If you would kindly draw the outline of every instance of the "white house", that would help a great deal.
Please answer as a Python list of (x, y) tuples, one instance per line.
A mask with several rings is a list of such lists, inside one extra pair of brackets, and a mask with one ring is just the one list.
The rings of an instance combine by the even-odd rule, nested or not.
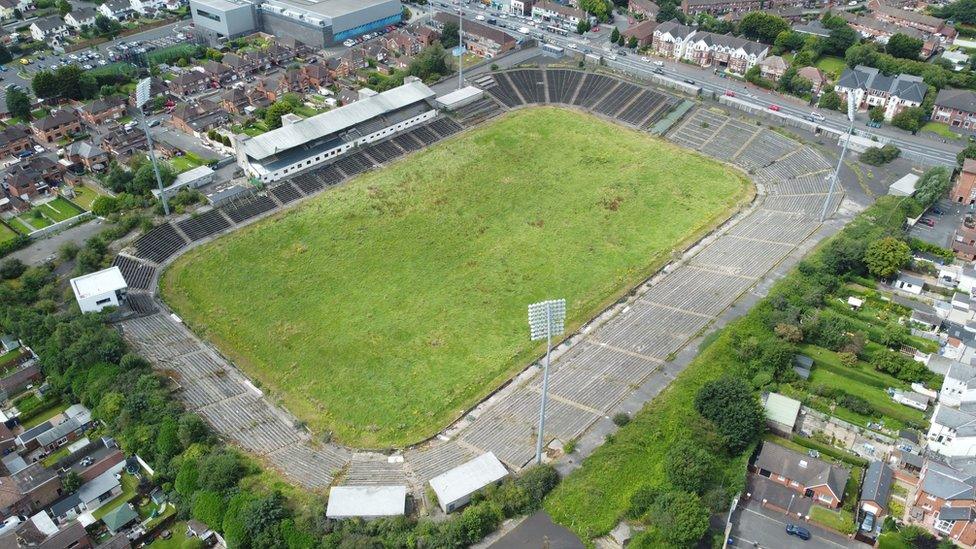
[(505, 467), (492, 452), (488, 452), (433, 478), (429, 482), (437, 497), (438, 502), (444, 513), (449, 513), (467, 504), (475, 493), (489, 485), (497, 483), (509, 475)]
[(764, 59), (769, 51), (769, 46), (759, 43), (728, 35), (724, 35), (708, 32), (696, 32), (684, 47), (684, 53), (682, 58), (702, 67), (714, 66), (738, 74), (743, 74)]
[(939, 403), (936, 407), (931, 422), (931, 426), (927, 434), (927, 447), (947, 457), (968, 456), (976, 456), (976, 416), (967, 404), (958, 409)]
[(652, 47), (656, 54), (669, 58), (676, 59), (680, 59), (684, 57), (686, 48), (696, 31), (692, 28), (681, 24), (674, 20), (659, 24), (653, 32), (652, 39)]
[(925, 412), (928, 409), (929, 399), (926, 395), (921, 394), (914, 391), (906, 391), (894, 390), (892, 396), (893, 400), (899, 403)]
[(921, 295), (925, 282), (920, 278), (904, 273), (900, 273), (896, 281), (894, 282), (893, 287), (898, 290), (916, 295)]
[(976, 268), (974, 268), (972, 264), (965, 264), (962, 268), (958, 278), (958, 283), (957, 288), (958, 290), (972, 294), (974, 286), (976, 288)]
[(35, 20), (29, 27), (30, 34), (36, 41), (44, 41), (59, 40), (65, 38), (69, 35), (69, 28), (61, 18), (57, 16), (51, 16)]
[(575, 30), (580, 21), (588, 19), (586, 13), (579, 9), (549, 1), (544, 0), (535, 3), (532, 7), (531, 18), (553, 26), (560, 27), (569, 30)]
[(166, 8), (167, 4), (165, 0), (130, 0), (131, 8), (141, 15), (147, 15), (151, 12), (155, 13), (158, 10)]
[(99, 6), (98, 11), (104, 16), (117, 21), (126, 20), (133, 16), (135, 13), (130, 0), (108, 0)]
[(113, 266), (108, 268), (71, 279), (70, 284), (82, 313), (102, 311), (106, 307), (117, 307), (125, 297), (127, 290), (127, 284), (118, 266)]
[(897, 114), (907, 108), (920, 106), (928, 89), (921, 77), (905, 74), (894, 76), (886, 76), (875, 68), (859, 65), (852, 69), (848, 68), (842, 74), (835, 89), (842, 99), (853, 100), (858, 110), (867, 110), (876, 106), (884, 107), (884, 119), (889, 121)]
[(405, 486), (336, 486), (331, 488), (327, 504), (326, 517), (334, 519), (359, 518), (368, 519), (404, 515), (407, 490)]
[(976, 367), (957, 361), (950, 361), (948, 368), (944, 374), (944, 380), (939, 395), (939, 402), (947, 406), (958, 407), (964, 402), (976, 402)]
[(65, 16), (64, 20), (67, 25), (79, 31), (83, 26), (93, 26), (98, 13), (95, 8), (85, 6), (83, 7), (75, 8)]

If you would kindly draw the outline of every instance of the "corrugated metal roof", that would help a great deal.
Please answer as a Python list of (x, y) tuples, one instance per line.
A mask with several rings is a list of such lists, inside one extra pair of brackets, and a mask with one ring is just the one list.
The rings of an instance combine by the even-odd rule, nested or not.
[(253, 159), (260, 160), (331, 134), (342, 131), (370, 119), (423, 100), (431, 100), (436, 94), (422, 82), (414, 81), (345, 106), (335, 109), (257, 136), (244, 142), (243, 147), (246, 154)]
[(778, 393), (769, 393), (764, 406), (767, 419), (776, 423), (793, 427), (796, 421), (801, 405), (800, 401), (790, 398)]
[(454, 502), (506, 477), (508, 473), (504, 466), (491, 451), (477, 457), (430, 480), (430, 484), (437, 496), (439, 502), (444, 505)]

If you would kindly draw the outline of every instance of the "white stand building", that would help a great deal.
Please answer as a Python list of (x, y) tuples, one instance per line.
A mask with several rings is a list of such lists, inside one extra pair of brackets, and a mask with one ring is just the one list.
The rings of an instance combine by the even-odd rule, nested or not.
[(107, 307), (117, 307), (125, 297), (127, 290), (127, 285), (118, 266), (108, 268), (71, 279), (70, 284), (82, 313), (98, 312)]
[(444, 513), (449, 513), (467, 504), (475, 493), (489, 485), (496, 483), (508, 476), (508, 472), (504, 466), (493, 453), (488, 452), (440, 475), (430, 480), (430, 484), (436, 495), (439, 504)]
[(405, 502), (407, 490), (405, 486), (334, 486), (330, 491), (326, 513), (327, 518), (337, 519), (358, 518), (369, 519), (393, 516), (400, 516), (405, 514)]

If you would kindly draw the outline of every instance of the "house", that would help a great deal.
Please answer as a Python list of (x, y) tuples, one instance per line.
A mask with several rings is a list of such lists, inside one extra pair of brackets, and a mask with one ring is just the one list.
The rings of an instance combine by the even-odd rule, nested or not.
[(586, 13), (580, 9), (546, 0), (537, 1), (533, 6), (531, 15), (533, 19), (544, 23), (571, 31), (575, 31), (580, 21), (588, 21), (589, 19)]
[(836, 89), (842, 100), (853, 101), (858, 110), (867, 110), (878, 105), (884, 109), (885, 120), (890, 120), (896, 115), (907, 108), (920, 106), (928, 89), (920, 76), (902, 74), (892, 77), (884, 75), (876, 68), (859, 65), (852, 69), (848, 67), (839, 78)]
[(763, 402), (767, 423), (769, 427), (772, 431), (784, 436), (789, 436), (793, 431), (800, 411), (801, 405), (800, 401), (790, 398), (778, 393), (768, 393), (764, 398)]
[(955, 37), (956, 30), (946, 24), (946, 20), (914, 11), (889, 6), (879, 1), (872, 6), (871, 15), (878, 20), (890, 23), (899, 27), (915, 29), (928, 34), (939, 34), (949, 38)]
[(84, 27), (89, 27), (94, 26), (96, 17), (99, 12), (94, 8), (85, 6), (83, 7), (73, 7), (72, 11), (64, 16), (64, 22), (78, 32)]
[(49, 16), (35, 20), (30, 24), (29, 29), (31, 35), (35, 40), (45, 42), (57, 42), (69, 36), (69, 28), (59, 16)]
[(121, 127), (107, 133), (103, 138), (99, 146), (108, 152), (118, 160), (122, 160), (126, 159), (135, 153), (143, 152), (147, 150), (147, 140), (144, 132), (137, 130), (126, 130)]
[(166, 0), (130, 0), (130, 3), (133, 10), (139, 14), (144, 15), (153, 15), (162, 9), (166, 9), (167, 5)]
[(7, 190), (10, 196), (18, 198), (29, 202), (43, 195), (47, 195), (49, 188), (47, 184), (34, 178), (27, 174), (23, 173), (8, 174), (6, 180)]
[(0, 477), (0, 512), (3, 516), (20, 515), (31, 515), (43, 509), (57, 499), (62, 493), (62, 487), (60, 479), (55, 472), (36, 462), (9, 476)]
[[(877, 519), (889, 513), (889, 504), (894, 478), (894, 472), (888, 465), (876, 459), (869, 464), (863, 479), (859, 503), (859, 507), (863, 513)], [(880, 521), (874, 520), (875, 524), (880, 528)]]
[(780, 56), (774, 55), (763, 59), (759, 64), (761, 77), (772, 82), (778, 82), (780, 78), (784, 75), (789, 66), (785, 60)]
[(499, 483), (509, 475), (505, 467), (492, 452), (488, 452), (449, 470), (431, 479), (429, 483), (437, 497), (438, 504), (445, 513), (449, 513), (467, 504), (473, 495), (490, 485)]
[(332, 84), (332, 73), (327, 65), (322, 63), (309, 64), (302, 67), (304, 78), (307, 82), (307, 87), (315, 89), (320, 89), (325, 88)]
[(126, 527), (139, 519), (139, 513), (133, 508), (132, 504), (127, 502), (110, 511), (103, 516), (101, 520), (105, 525), (110, 534), (114, 535)]
[(225, 64), (211, 60), (207, 60), (201, 65), (204, 70), (204, 75), (210, 79), (214, 83), (218, 85), (223, 85), (237, 79), (238, 77), (235, 71)]
[(257, 66), (254, 62), (253, 58), (249, 58), (245, 56), (239, 55), (233, 52), (229, 52), (223, 56), (220, 62), (236, 74), (238, 78), (243, 78), (246, 76), (251, 74), (257, 70)]
[[(960, 174), (956, 180), (950, 193), (951, 199), (955, 202), (963, 204), (972, 204), (976, 203), (976, 160), (972, 159), (966, 159), (963, 164)], [(976, 281), (976, 272), (972, 280)], [(971, 291), (971, 288), (964, 291)]]
[(220, 95), (220, 107), (230, 113), (237, 114), (241, 114), (245, 112), (245, 108), (249, 106), (250, 102), (247, 93), (241, 88), (235, 87), (227, 90)]
[(363, 49), (359, 48), (350, 48), (341, 54), (333, 71), (336, 78), (344, 78), (352, 75), (359, 70), (367, 67), (367, 60)]
[(754, 464), (757, 474), (772, 481), (792, 489), (803, 496), (812, 498), (815, 502), (830, 508), (839, 507), (844, 496), (844, 491), (850, 472), (845, 468), (825, 462), (817, 458), (802, 454), (770, 442), (765, 442)]
[(202, 71), (190, 70), (172, 78), (167, 84), (170, 92), (177, 96), (184, 97), (204, 91), (209, 87), (210, 79)]
[(951, 249), (955, 252), (957, 256), (968, 261), (972, 261), (976, 260), (976, 224), (968, 218), (955, 229), (951, 245)]
[(396, 54), (411, 56), (420, 53), (424, 47), (415, 35), (405, 30), (397, 30), (386, 35), (383, 39), (383, 41), (387, 50)]
[(922, 279), (903, 272), (900, 273), (892, 286), (895, 289), (915, 295), (920, 295), (926, 282)]
[(959, 408), (950, 407), (940, 402), (936, 405), (927, 434), (927, 447), (931, 450), (948, 457), (963, 456), (976, 456), (976, 405), (969, 402), (963, 402)]
[(952, 70), (957, 72), (962, 70), (970, 65), (970, 56), (959, 50), (947, 50), (942, 53), (941, 58), (949, 61), (952, 65)]
[(792, 30), (798, 33), (803, 34), (817, 36), (821, 38), (825, 38), (829, 37), (831, 30), (825, 27), (819, 19), (815, 19), (805, 23), (795, 24), (792, 26)]
[(814, 97), (819, 96), (827, 83), (827, 78), (821, 70), (813, 66), (801, 67), (797, 72), (797, 75), (810, 81), (812, 85), (811, 92)]
[(535, 0), (510, 0), (509, 5), (509, 13), (520, 16), (530, 16), (532, 12), (532, 8)]
[[(463, 37), (465, 41), (465, 47), (470, 51), (478, 56), (490, 58), (515, 48), (517, 43), (514, 37), (496, 28), (485, 25), (475, 21), (466, 20), (463, 22), (464, 28)], [(455, 22), (458, 18), (443, 12), (439, 12), (434, 16), (433, 23), (441, 30), (446, 22)], [(536, 15), (536, 11), (541, 6), (537, 3), (533, 8), (533, 18), (540, 18)], [(553, 4), (562, 10), (579, 11), (572, 8)], [(548, 1), (541, 4), (550, 4)], [(575, 31), (575, 22), (572, 27)]]
[(35, 137), (40, 143), (52, 143), (67, 138), (72, 135), (81, 131), (81, 123), (76, 113), (70, 110), (65, 109), (54, 112), (43, 118), (36, 120), (31, 123), (31, 127)]
[(43, 378), (39, 361), (34, 358), (23, 363), (15, 370), (4, 375), (0, 380), (0, 392), (4, 392), (9, 395), (15, 394), (21, 391), (29, 385), (39, 383)]
[(684, 57), (686, 47), (691, 38), (695, 34), (695, 30), (690, 27), (681, 24), (674, 20), (657, 25), (653, 33), (652, 44), (652, 48), (656, 54), (667, 58), (680, 59)]
[(724, 69), (737, 74), (742, 74), (765, 58), (769, 50), (769, 46), (737, 37), (707, 32), (695, 32), (685, 47), (683, 58), (702, 67), (714, 66), (719, 69)]
[(46, 512), (40, 511), (14, 528), (6, 531), (0, 535), (0, 547), (11, 548), (28, 547), (38, 549), (90, 549), (95, 546), (81, 522), (77, 522), (61, 527), (54, 523)]
[(12, 125), (0, 130), (0, 157), (15, 156), (24, 151), (32, 149), (33, 144), (29, 134), (21, 125)]
[(95, 100), (89, 104), (85, 105), (78, 109), (79, 114), (84, 121), (91, 126), (98, 126), (122, 118), (126, 112), (126, 108), (124, 100), (118, 97), (113, 96), (111, 97), (103, 97)]
[(136, 12), (132, 7), (130, 0), (108, 0), (97, 7), (98, 10), (101, 15), (116, 21), (121, 21), (126, 20), (135, 16)]
[(924, 43), (929, 36), (922, 32), (914, 29), (902, 27), (896, 25), (867, 15), (860, 15), (844, 11), (839, 11), (835, 15), (845, 20), (849, 26), (863, 37), (867, 39), (872, 40), (881, 45), (885, 45), (892, 36), (896, 34), (903, 34), (923, 41), (923, 52), (925, 48)]
[(81, 513), (94, 511), (121, 494), (123, 490), (120, 478), (125, 466), (125, 462), (121, 461), (90, 481), (85, 483), (74, 493), (60, 500), (49, 508), (51, 515), (59, 522), (71, 521)]
[(407, 490), (405, 486), (335, 486), (330, 489), (326, 517), (332, 519), (343, 519), (354, 518), (369, 519), (405, 515)]
[(70, 279), (71, 287), (82, 313), (93, 312), (98, 312), (107, 307), (118, 307), (125, 298), (127, 291), (127, 285), (118, 266), (112, 267)]
[(203, 523), (199, 521), (191, 519), (187, 523), (186, 537), (191, 538), (195, 537), (204, 542), (205, 546), (210, 545), (211, 539), (216, 537), (216, 533)]
[(628, 0), (628, 11), (634, 16), (640, 19), (651, 20), (655, 20), (660, 9), (656, 3), (650, 0)]
[(976, 504), (976, 477), (971, 472), (959, 470), (949, 465), (931, 460), (926, 460), (921, 470), (920, 478), (912, 507), (917, 510), (912, 519), (941, 536), (947, 537), (956, 542), (969, 546), (976, 544), (976, 524), (973, 519), (973, 509)]
[(76, 141), (67, 148), (66, 154), (68, 159), (72, 162), (84, 166), (87, 170), (96, 172), (103, 170), (108, 166), (110, 158), (106, 151), (88, 141)]
[(170, 124), (184, 132), (194, 134), (207, 131), (227, 123), (229, 119), (229, 114), (218, 106), (218, 104), (207, 99), (202, 99), (194, 104), (186, 103), (178, 104), (171, 115)]
[(17, 0), (0, 0), (0, 19), (5, 20), (9, 20), (15, 18), (15, 10), (17, 10)]
[(964, 403), (976, 402), (976, 366), (957, 361), (948, 361), (948, 367), (942, 374), (944, 378), (938, 397), (939, 402), (947, 406), (958, 407)]
[(953, 128), (976, 131), (976, 92), (967, 90), (944, 88), (937, 95), (931, 115), (932, 120), (946, 124)]
[(653, 34), (655, 29), (659, 24), (651, 18), (637, 23), (621, 33), (627, 41), (628, 46), (632, 37), (636, 40), (638, 47), (645, 47), (651, 45), (653, 41)]
[(891, 395), (893, 400), (901, 404), (923, 411), (927, 411), (930, 399), (928, 396), (914, 391), (910, 391), (894, 390)]

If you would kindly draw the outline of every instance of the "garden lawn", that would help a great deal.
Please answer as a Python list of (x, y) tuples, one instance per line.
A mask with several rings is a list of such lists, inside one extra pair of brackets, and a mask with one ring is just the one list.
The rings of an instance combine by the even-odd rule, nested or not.
[(17, 232), (13, 230), (5, 224), (0, 223), (0, 244), (14, 239), (18, 236)]
[(168, 160), (176, 173), (181, 173), (202, 165), (206, 163), (206, 160), (191, 152), (187, 152), (182, 156), (174, 156)]
[(129, 501), (136, 496), (138, 489), (139, 481), (134, 475), (122, 472), (121, 479), (122, 491), (119, 495), (92, 512), (92, 516), (97, 520), (102, 518), (106, 514), (115, 509), (120, 505)]
[(931, 121), (922, 126), (921, 131), (929, 131), (948, 139), (956, 139), (961, 138), (959, 134), (952, 131), (946, 124)]
[(14, 229), (24, 235), (31, 233), (34, 229), (27, 225), (17, 217), (9, 218), (8, 222)]
[(34, 211), (37, 210), (43, 213), (45, 211), (35, 207), (29, 211), (22, 214), (16, 218), (19, 221), (25, 222), (25, 228), (27, 223), (35, 229), (44, 228), (54, 223), (46, 217), (34, 217)]
[(830, 510), (819, 505), (812, 505), (810, 512), (810, 519), (814, 522), (844, 534), (853, 534), (855, 526), (851, 512), (843, 509), (837, 510)]
[(79, 185), (74, 187), (75, 197), (72, 201), (87, 210), (91, 210), (92, 204), (96, 198), (103, 195), (99, 191), (92, 187)]
[(67, 220), (84, 212), (84, 210), (66, 199), (62, 197), (58, 197), (53, 200), (37, 207), (43, 212), (45, 216), (56, 222)]
[(816, 67), (827, 73), (835, 80), (840, 76), (846, 66), (845, 60), (843, 58), (831, 56), (822, 56), (816, 63)]
[(212, 341), (315, 431), (331, 431), (344, 444), (373, 447), (405, 445), (433, 435), (541, 354), (543, 344), (527, 340), (526, 304), (558, 296), (567, 300), (568, 334), (659, 268), (672, 254), (728, 217), (754, 191), (746, 179), (723, 165), (661, 141), (581, 113), (555, 108), (524, 109), (434, 146), (290, 210), (187, 253), (166, 271), (161, 285), (165, 300), (197, 331)]

